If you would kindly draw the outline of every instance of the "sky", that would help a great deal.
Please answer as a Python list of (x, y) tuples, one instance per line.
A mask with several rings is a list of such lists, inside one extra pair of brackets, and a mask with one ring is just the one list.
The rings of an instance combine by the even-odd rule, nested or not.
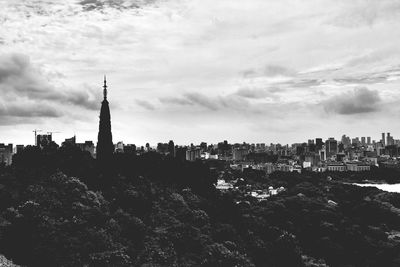
[(262, 143), (288, 143), (303, 142), (317, 137), (366, 136), (379, 140), (381, 132), (389, 132), (396, 138), (400, 138), (400, 2), (396, 0), (217, 0), (30, 0), (18, 1), (0, 0), (0, 143), (34, 144), (34, 129), (56, 133), (52, 136), (58, 143), (76, 134), (78, 143), (89, 139), (97, 142), (99, 115), (102, 98), (103, 75), (107, 75), (112, 123), (113, 141), (143, 145), (148, 142), (152, 145), (173, 139), (178, 145), (203, 142), (216, 143), (220, 141)]

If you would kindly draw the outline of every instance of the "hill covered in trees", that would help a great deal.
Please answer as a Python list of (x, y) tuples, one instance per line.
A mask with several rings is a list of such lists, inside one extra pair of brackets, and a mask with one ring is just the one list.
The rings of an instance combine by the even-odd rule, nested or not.
[[(244, 182), (236, 189), (220, 193), (214, 186), (217, 176), (204, 162), (183, 162), (151, 153), (140, 156), (117, 155), (107, 168), (100, 166), (87, 154), (72, 146), (58, 149), (39, 150), (31, 147), (15, 157), (13, 166), (0, 169), (0, 252), (17, 264), (29, 266), (372, 266), (400, 266), (400, 196), (371, 188), (361, 188), (328, 179), (326, 175), (312, 173), (298, 174), (277, 172), (267, 178), (251, 172), (245, 173)], [(261, 202), (243, 194), (243, 187), (260, 186), (260, 184), (286, 187), (286, 191)]]

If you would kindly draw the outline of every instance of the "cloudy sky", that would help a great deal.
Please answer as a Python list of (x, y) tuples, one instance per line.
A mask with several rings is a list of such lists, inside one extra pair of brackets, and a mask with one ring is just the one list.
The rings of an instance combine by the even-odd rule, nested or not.
[(339, 138), (344, 133), (352, 136), (372, 136), (375, 140), (383, 130), (400, 139), (400, 0), (248, 0), (63, 0), (30, 0), (18, 1), (0, 0), (0, 142), (33, 144), (33, 129), (60, 131), (53, 136), (59, 142), (76, 134), (78, 141), (97, 140), (98, 120), (102, 90), (103, 75), (107, 74), (112, 122), (113, 140), (142, 145), (146, 143), (167, 142), (171, 139), (180, 144), (205, 141), (214, 143), (226, 139), (231, 142), (277, 142), (286, 143), (301, 142), (311, 138), (332, 136)]

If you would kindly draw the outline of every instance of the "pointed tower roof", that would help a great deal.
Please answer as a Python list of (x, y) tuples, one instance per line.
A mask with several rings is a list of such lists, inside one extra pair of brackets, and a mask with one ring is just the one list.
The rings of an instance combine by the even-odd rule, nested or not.
[(104, 75), (104, 81), (103, 90), (103, 94), (104, 100), (107, 100), (107, 86), (106, 75)]
[(107, 100), (107, 89), (106, 76), (104, 76), (104, 80), (103, 91), (104, 99), (101, 104), (100, 117), (98, 137), (96, 156), (99, 161), (103, 161), (107, 162), (111, 157), (114, 151), (114, 146), (112, 141), (111, 122), (111, 118), (110, 114), (109, 103)]

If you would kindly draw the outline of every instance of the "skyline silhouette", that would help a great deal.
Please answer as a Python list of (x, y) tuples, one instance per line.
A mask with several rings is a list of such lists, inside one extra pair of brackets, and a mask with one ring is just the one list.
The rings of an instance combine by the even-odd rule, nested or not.
[(110, 93), (113, 117), (117, 119), (113, 125), (114, 141), (141, 144), (172, 140), (181, 145), (205, 141), (209, 143), (227, 139), (233, 142), (251, 142), (296, 143), (314, 136), (339, 138), (343, 133), (353, 136), (371, 135), (376, 140), (382, 130), (400, 136), (400, 125), (391, 122), (399, 119), (400, 80), (399, 53), (400, 41), (396, 34), (400, 29), (397, 1), (363, 1), (335, 3), (331, 1), (285, 1), (277, 3), (259, 0), (238, 4), (227, 1), (218, 3), (190, 1), (80, 1), (70, 0), (62, 2), (52, 0), (28, 2), (0, 1), (1, 28), (0, 83), (2, 94), (0, 106), (0, 130), (2, 141), (27, 144), (33, 142), (28, 133), (35, 129), (62, 132), (53, 136), (57, 143), (77, 133), (78, 141), (97, 140), (97, 118), (101, 96), (98, 85), (99, 74), (107, 73), (114, 90)]

